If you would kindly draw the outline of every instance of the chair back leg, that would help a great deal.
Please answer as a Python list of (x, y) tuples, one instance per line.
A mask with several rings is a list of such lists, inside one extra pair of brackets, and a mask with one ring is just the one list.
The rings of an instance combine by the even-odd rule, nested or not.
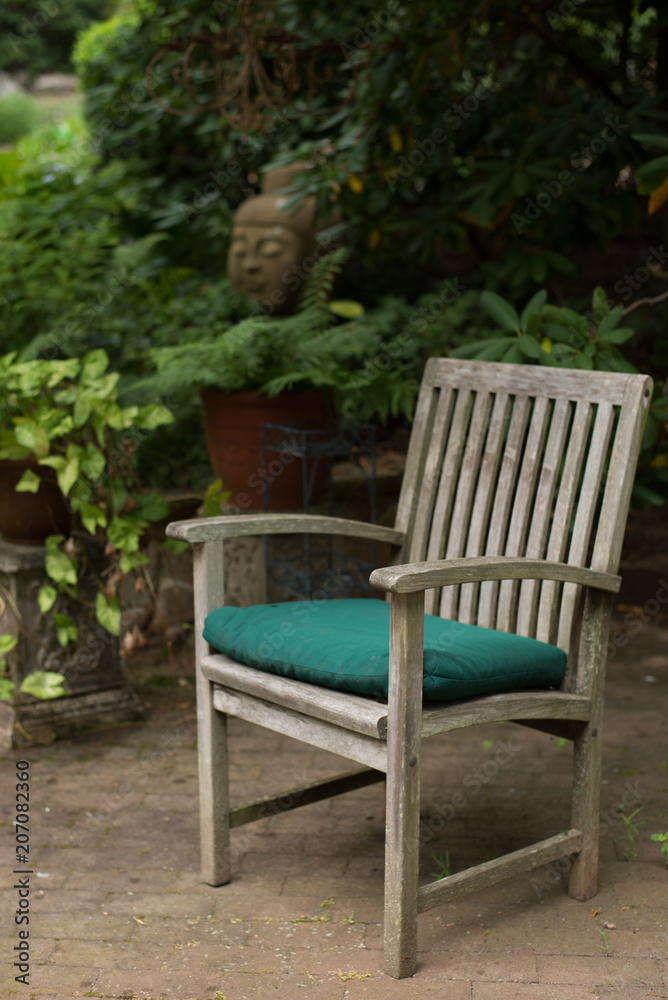
[(588, 590), (585, 600), (579, 655), (580, 665), (577, 693), (587, 694), (591, 700), (591, 711), (589, 720), (574, 741), (574, 770), (571, 826), (582, 832), (582, 849), (574, 857), (569, 879), (569, 894), (574, 898), (584, 901), (596, 894), (598, 886), (599, 826), (602, 768), (602, 743), (603, 697), (609, 625), (613, 600), (612, 595)]
[(599, 829), (602, 744), (600, 720), (590, 721), (576, 738), (574, 744), (574, 776), (572, 826), (582, 831), (582, 849), (574, 856), (569, 878), (569, 893), (571, 897), (584, 901), (597, 894), (598, 884)]

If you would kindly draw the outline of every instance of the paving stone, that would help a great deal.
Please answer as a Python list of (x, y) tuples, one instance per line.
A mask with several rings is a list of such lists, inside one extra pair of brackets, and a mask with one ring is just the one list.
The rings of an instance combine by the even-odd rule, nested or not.
[(228, 1000), (347, 1000), (346, 990), (352, 984), (337, 978), (323, 980), (303, 974), (261, 975), (225, 973), (221, 978), (218, 988)]
[(100, 912), (106, 908), (105, 903), (108, 898), (108, 893), (104, 891), (78, 891), (55, 888), (44, 892), (44, 896), (35, 904), (35, 916), (38, 921), (41, 914), (55, 913), (92, 912)]
[(565, 955), (557, 957), (546, 956), (537, 958), (538, 972), (538, 979), (540, 983), (570, 984), (615, 987), (619, 988), (627, 984), (641, 984), (647, 986), (662, 985), (660, 968), (657, 962), (650, 959), (628, 958), (617, 958), (613, 956), (603, 956), (595, 958)]
[(183, 972), (163, 971), (159, 964), (152, 970), (106, 970), (100, 973), (92, 995), (102, 997), (125, 997), (134, 1000), (188, 1000), (193, 997), (202, 1000), (213, 1000), (214, 994), (220, 987), (220, 977), (210, 972)]
[(291, 968), (292, 972), (306, 972), (317, 977), (329, 977), (355, 974), (377, 976), (382, 974), (383, 962), (381, 950), (338, 948), (327, 949), (322, 948), (317, 951), (313, 952), (302, 949), (295, 951)]
[(113, 940), (131, 936), (134, 928), (134, 922), (127, 918), (104, 915), (101, 911), (95, 912), (61, 913), (53, 911), (44, 917), (38, 914), (33, 921), (34, 927), (31, 931), (31, 939), (44, 937), (62, 939)]
[(53, 964), (32, 966), (30, 974), (30, 985), (34, 990), (53, 991), (70, 991), (76, 996), (80, 996), (84, 992), (93, 989), (96, 985), (99, 974), (99, 969), (93, 966), (88, 965), (76, 967)]
[(471, 983), (462, 981), (452, 981), (437, 983), (420, 980), (419, 975), (414, 978), (395, 981), (384, 975), (367, 979), (346, 981), (346, 1000), (397, 1000), (471, 1000)]
[(488, 956), (484, 954), (461, 956), (430, 951), (421, 954), (424, 964), (420, 971), (420, 978), (446, 980), (522, 982), (531, 983), (539, 982), (536, 967), (536, 960), (532, 955), (520, 954), (509, 956)]
[(171, 893), (155, 894), (147, 893), (129, 894), (125, 892), (110, 895), (104, 907), (109, 914), (135, 916), (141, 917), (150, 915), (165, 916), (179, 916), (192, 917), (211, 914), (215, 902), (202, 895), (195, 895), (191, 896), (179, 893)]
[(471, 1000), (600, 1000), (601, 995), (597, 989), (592, 987), (582, 987), (530, 984), (489, 983), (475, 982), (472, 985)]

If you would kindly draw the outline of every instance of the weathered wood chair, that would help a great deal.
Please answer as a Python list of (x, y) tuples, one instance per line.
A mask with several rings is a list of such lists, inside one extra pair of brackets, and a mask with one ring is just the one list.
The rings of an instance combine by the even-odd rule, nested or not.
[[(268, 799), (229, 810), (227, 774), (226, 715), (231, 714), (362, 763), (368, 770), (310, 785), (272, 801), (299, 806), (378, 780), (387, 780), (384, 945), (386, 973), (400, 979), (416, 969), (417, 913), (566, 855), (572, 856), (569, 892), (582, 901), (596, 894), (603, 687), (610, 610), (621, 579), (616, 575), (641, 436), (651, 394), (651, 380), (643, 376), (433, 359), (428, 362), (418, 401), (395, 528), (308, 515), (227, 516), (171, 523), (168, 535), (194, 543), (201, 828), (203, 879), (214, 886), (230, 881), (229, 830), (266, 814)], [(393, 543), (399, 548), (397, 564), (373, 572), (372, 585), (390, 593), (389, 692), (387, 703), (270, 673), (214, 652), (202, 635), (206, 615), (223, 605), (223, 539), (243, 535), (303, 532), (344, 535)], [(421, 740), (447, 730), (506, 719), (571, 739), (575, 745), (571, 828), (539, 843), (418, 888), (419, 809)], [(422, 706), (424, 609), (429, 614), (542, 641), (567, 652), (567, 668), (559, 690), (515, 690)]]

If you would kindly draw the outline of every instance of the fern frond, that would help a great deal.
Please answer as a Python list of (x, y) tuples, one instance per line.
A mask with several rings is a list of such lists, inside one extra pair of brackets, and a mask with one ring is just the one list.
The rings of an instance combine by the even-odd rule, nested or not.
[(350, 255), (348, 247), (339, 247), (319, 260), (313, 270), (304, 286), (299, 303), (299, 312), (307, 312), (312, 310), (323, 317), (328, 313), (327, 304), (331, 296), (335, 281), (341, 272)]

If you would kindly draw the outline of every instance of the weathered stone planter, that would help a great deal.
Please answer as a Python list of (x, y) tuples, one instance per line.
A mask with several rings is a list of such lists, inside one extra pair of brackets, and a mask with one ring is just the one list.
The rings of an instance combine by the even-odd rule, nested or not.
[[(36, 597), (44, 580), (44, 547), (35, 545), (26, 546), (0, 541), (0, 582), (4, 590), (4, 608), (0, 617), (0, 632), (18, 635), (18, 645), (8, 658), (17, 691), (14, 702), (0, 702), (0, 744), (5, 747), (18, 746), (30, 740), (45, 742), (83, 730), (133, 720), (142, 717), (142, 707), (124, 672), (119, 656), (119, 641), (98, 625), (88, 604), (95, 605), (95, 583), (92, 578), (79, 585), (84, 604), (72, 600), (61, 610), (71, 616), (80, 631), (78, 640), (64, 648), (58, 644), (51, 613), (41, 614)], [(66, 697), (44, 701), (17, 692), (26, 675), (35, 670), (57, 671), (65, 676)], [(12, 603), (22, 615), (20, 633), (15, 615), (11, 609)]]

